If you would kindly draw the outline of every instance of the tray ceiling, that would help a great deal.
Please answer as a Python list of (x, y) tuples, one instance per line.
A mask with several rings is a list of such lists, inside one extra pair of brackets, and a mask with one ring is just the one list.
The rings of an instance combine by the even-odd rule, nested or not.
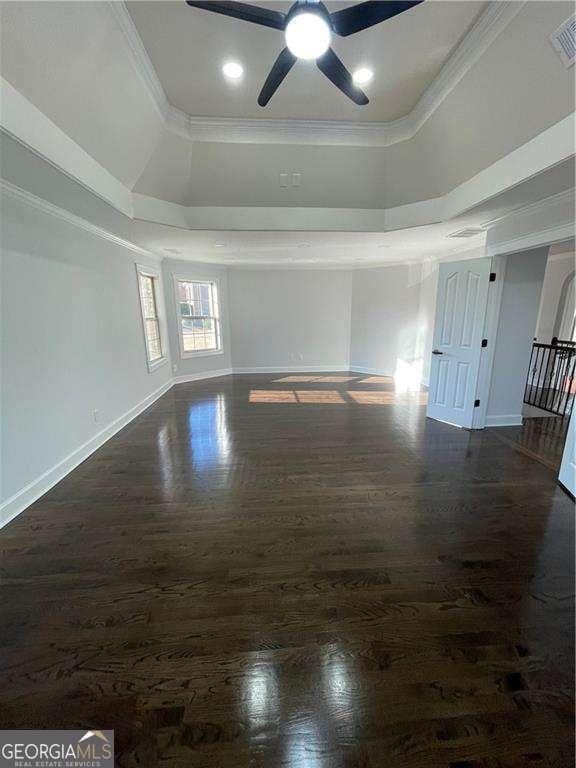
[[(298, 62), (267, 108), (263, 109), (256, 104), (257, 96), (274, 60), (283, 46), (283, 36), (280, 32), (188, 7), (183, 1), (166, 0), (161, 2), (128, 2), (127, 6), (170, 103), (190, 115), (213, 117), (383, 122), (397, 119), (409, 113), (425, 90), (435, 78), (451, 53), (487, 6), (486, 2), (430, 0), (387, 22), (348, 38), (334, 38), (333, 46), (350, 70), (365, 66), (374, 70), (374, 79), (366, 89), (371, 101), (367, 107), (358, 107), (351, 103), (317, 71), (314, 62)], [(246, 72), (240, 83), (228, 83), (221, 75), (221, 65), (228, 60), (240, 61)], [(289, 8), (290, 2), (259, 3), (282, 11)], [(349, 2), (327, 2), (330, 11), (353, 4)]]

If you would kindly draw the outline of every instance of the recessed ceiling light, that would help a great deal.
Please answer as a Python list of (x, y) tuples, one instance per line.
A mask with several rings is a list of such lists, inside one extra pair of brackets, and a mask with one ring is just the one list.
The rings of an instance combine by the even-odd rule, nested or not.
[(225, 77), (232, 80), (238, 80), (243, 76), (244, 70), (241, 64), (237, 62), (227, 62), (222, 66), (222, 71)]
[(223, 242), (218, 242), (214, 243), (214, 245), (215, 248), (225, 248), (227, 245), (227, 243)]
[(373, 71), (368, 68), (360, 68), (355, 70), (353, 74), (353, 80), (356, 85), (365, 85), (371, 81), (373, 77)]
[(299, 243), (297, 247), (300, 248), (306, 248), (311, 247), (310, 243), (306, 242), (301, 242), (303, 243)]
[(327, 51), (330, 45), (331, 33), (327, 21), (321, 16), (315, 13), (302, 12), (295, 15), (289, 22), (286, 28), (285, 35), (286, 44), (290, 52), (299, 59), (310, 60), (317, 59)]

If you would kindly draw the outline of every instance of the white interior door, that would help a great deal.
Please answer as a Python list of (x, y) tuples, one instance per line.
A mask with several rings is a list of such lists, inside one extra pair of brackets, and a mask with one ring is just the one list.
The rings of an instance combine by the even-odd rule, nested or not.
[(472, 427), (477, 382), (481, 353), (481, 346), (490, 277), (490, 258), (484, 257), (478, 259), (440, 264), (427, 413), (429, 417), (462, 427)]
[(559, 480), (566, 489), (574, 496), (576, 496), (576, 416), (573, 414), (569, 422), (567, 434), (559, 476)]

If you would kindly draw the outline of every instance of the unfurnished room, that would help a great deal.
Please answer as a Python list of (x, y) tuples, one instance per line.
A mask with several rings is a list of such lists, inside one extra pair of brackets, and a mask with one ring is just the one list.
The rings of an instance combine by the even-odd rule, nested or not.
[(39, 768), (570, 768), (574, 763), (574, 594), (576, 459), (575, 3), (558, 0), (423, 0), (417, 1), (291, 0), (1, 0), (0, 5), (0, 767)]

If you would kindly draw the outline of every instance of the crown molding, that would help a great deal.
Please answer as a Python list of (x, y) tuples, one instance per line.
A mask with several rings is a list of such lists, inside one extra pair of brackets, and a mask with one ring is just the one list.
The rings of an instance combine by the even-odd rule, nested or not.
[(122, 33), (131, 53), (132, 62), (135, 70), (142, 80), (157, 111), (162, 120), (165, 121), (170, 107), (162, 85), (137, 29), (123, 0), (107, 0), (107, 6)]
[(28, 148), (38, 156), (93, 193), (120, 212), (130, 217), (132, 216), (132, 192), (118, 179), (99, 163), (42, 112), (7, 81), (0, 77), (0, 128), (20, 143)]
[(568, 223), (541, 229), (537, 232), (528, 233), (504, 240), (491, 243), (487, 245), (487, 255), (491, 257), (519, 252), (553, 245), (553, 244), (574, 239), (576, 233), (575, 228), (573, 223)]
[(511, 22), (525, 4), (527, 0), (492, 0), (484, 12), (457, 46), (443, 66), (440, 72), (425, 91), (409, 115), (413, 131), (412, 136), (416, 134), (470, 69), (474, 66), (501, 33)]
[(553, 208), (565, 202), (570, 202), (574, 208), (575, 194), (576, 190), (571, 188), (566, 190), (530, 203), (520, 205), (511, 209), (505, 213), (484, 222), (483, 225), (486, 228), (491, 228), (498, 224), (509, 221), (519, 216), (537, 214)]
[(469, 70), (480, 58), (521, 9), (527, 0), (493, 0), (461, 41), (410, 113), (394, 121), (361, 123), (308, 120), (283, 120), (227, 118), (192, 116), (169, 104), (161, 83), (140, 36), (123, 0), (108, 0), (107, 6), (122, 32), (133, 57), (134, 65), (147, 87), (155, 106), (169, 130), (192, 141), (212, 141), (232, 143), (280, 143), (318, 145), (387, 146), (410, 139), (417, 133)]
[(4, 179), (0, 178), (0, 192), (5, 196), (67, 223), (90, 234), (100, 238), (145, 257), (150, 258), (157, 262), (162, 260), (161, 256), (139, 246), (104, 229), (75, 214), (48, 201)]

